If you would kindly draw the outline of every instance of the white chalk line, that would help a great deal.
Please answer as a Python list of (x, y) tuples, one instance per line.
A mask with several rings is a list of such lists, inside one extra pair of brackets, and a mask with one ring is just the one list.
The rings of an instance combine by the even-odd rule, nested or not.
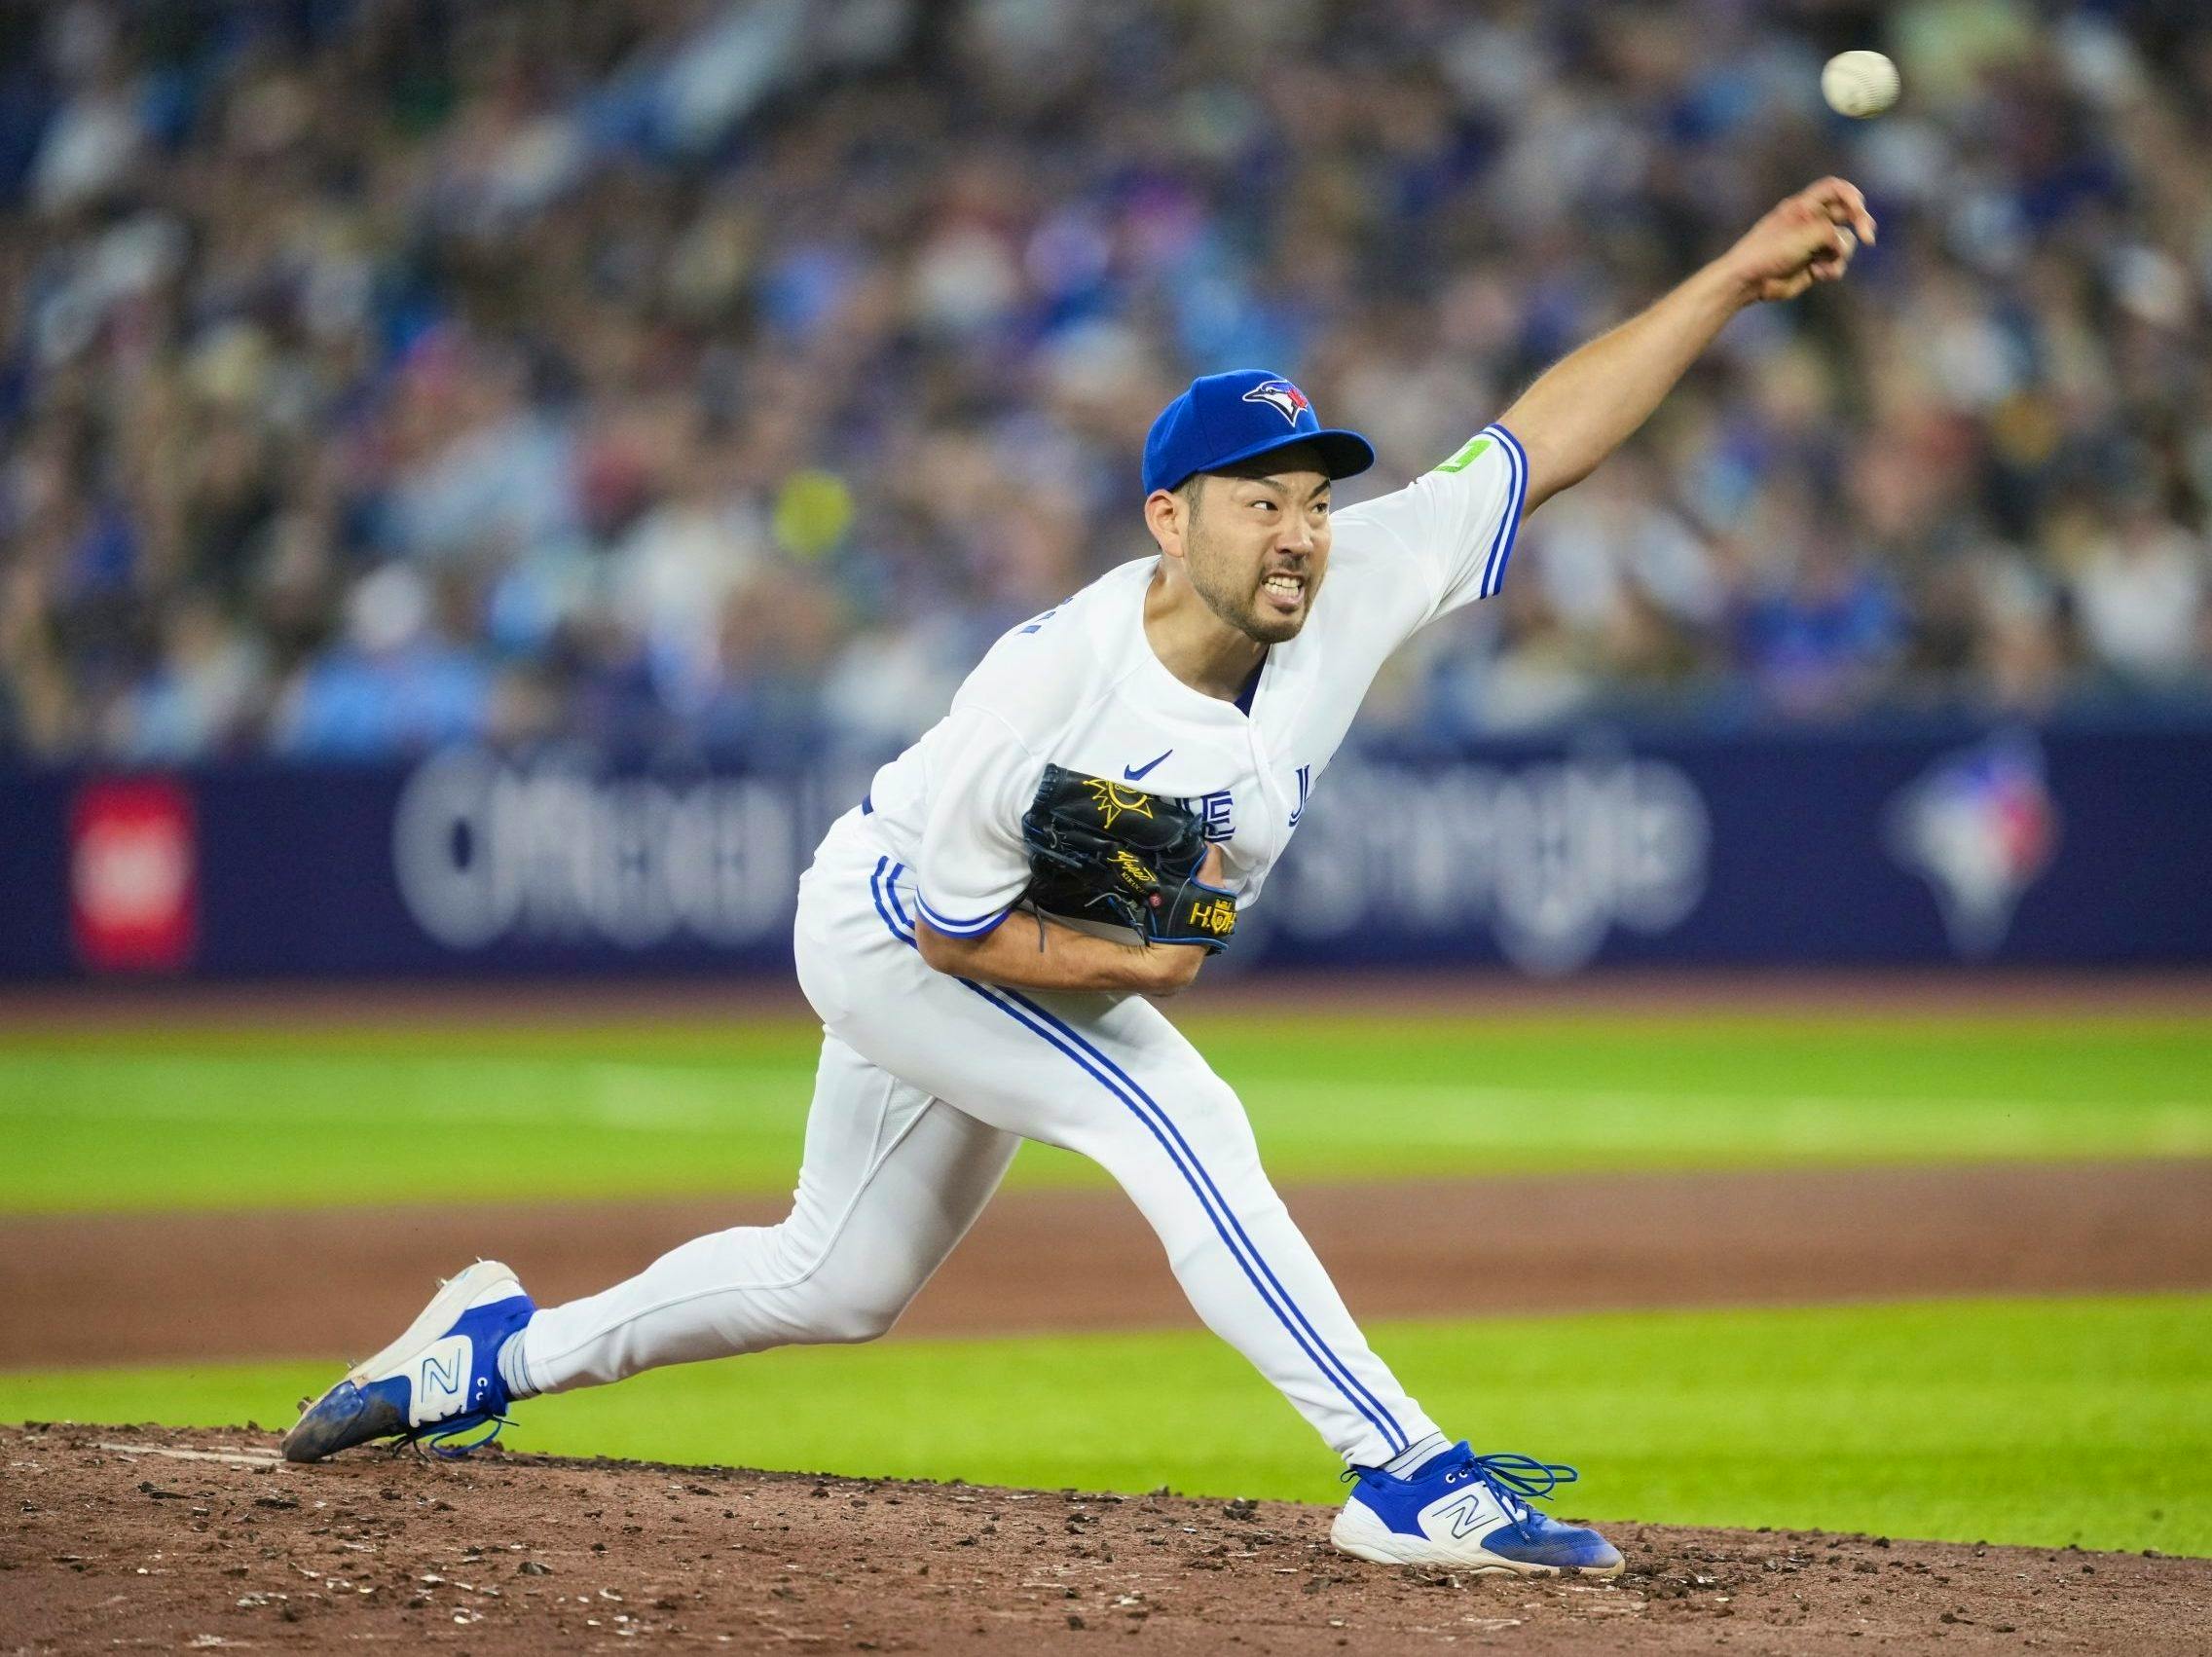
[(97, 1442), (93, 1448), (116, 1454), (159, 1456), (172, 1459), (220, 1463), (243, 1466), (276, 1465), (281, 1458), (276, 1451), (208, 1452), (168, 1447)]

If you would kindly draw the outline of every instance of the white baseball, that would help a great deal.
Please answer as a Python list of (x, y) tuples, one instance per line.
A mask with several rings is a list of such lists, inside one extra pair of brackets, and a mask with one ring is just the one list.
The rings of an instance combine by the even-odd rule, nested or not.
[(1854, 50), (1832, 56), (1824, 67), (1821, 78), (1822, 92), (1829, 107), (1848, 118), (1862, 119), (1881, 114), (1896, 102), (1900, 91), (1900, 78), (1895, 63), (1883, 54), (1869, 50)]

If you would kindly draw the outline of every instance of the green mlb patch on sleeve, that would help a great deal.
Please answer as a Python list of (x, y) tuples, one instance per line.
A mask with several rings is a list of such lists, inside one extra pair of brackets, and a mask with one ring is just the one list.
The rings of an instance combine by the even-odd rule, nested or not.
[(1458, 452), (1435, 468), (1439, 472), (1456, 473), (1464, 470), (1491, 445), (1492, 439), (1479, 435), (1471, 439)]

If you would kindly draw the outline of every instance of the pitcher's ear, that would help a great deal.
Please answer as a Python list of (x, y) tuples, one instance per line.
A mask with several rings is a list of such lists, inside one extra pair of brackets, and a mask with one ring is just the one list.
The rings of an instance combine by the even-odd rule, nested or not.
[(1185, 492), (1161, 489), (1153, 491), (1143, 503), (1147, 528), (1163, 554), (1182, 556), (1191, 514)]

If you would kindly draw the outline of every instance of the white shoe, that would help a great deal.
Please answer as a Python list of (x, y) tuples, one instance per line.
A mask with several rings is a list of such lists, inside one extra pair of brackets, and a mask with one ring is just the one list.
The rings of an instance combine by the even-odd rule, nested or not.
[(1464, 1442), (1437, 1454), (1405, 1479), (1372, 1469), (1354, 1469), (1356, 1485), (1332, 1527), (1331, 1539), (1344, 1552), (1378, 1563), (1440, 1566), (1481, 1573), (1615, 1575), (1623, 1568), (1622, 1555), (1595, 1529), (1565, 1524), (1533, 1509), (1529, 1502), (1578, 1477), (1575, 1469), (1516, 1454), (1474, 1456)]
[[(347, 1448), (380, 1438), (428, 1439), (439, 1454), (461, 1455), (497, 1436), (510, 1399), (497, 1363), (500, 1345), (527, 1324), (536, 1309), (508, 1267), (481, 1260), (447, 1281), (399, 1340), (354, 1369), (307, 1409), (282, 1441), (282, 1454), (291, 1461), (312, 1462)], [(445, 1440), (489, 1422), (493, 1432), (474, 1442), (445, 1449)]]

